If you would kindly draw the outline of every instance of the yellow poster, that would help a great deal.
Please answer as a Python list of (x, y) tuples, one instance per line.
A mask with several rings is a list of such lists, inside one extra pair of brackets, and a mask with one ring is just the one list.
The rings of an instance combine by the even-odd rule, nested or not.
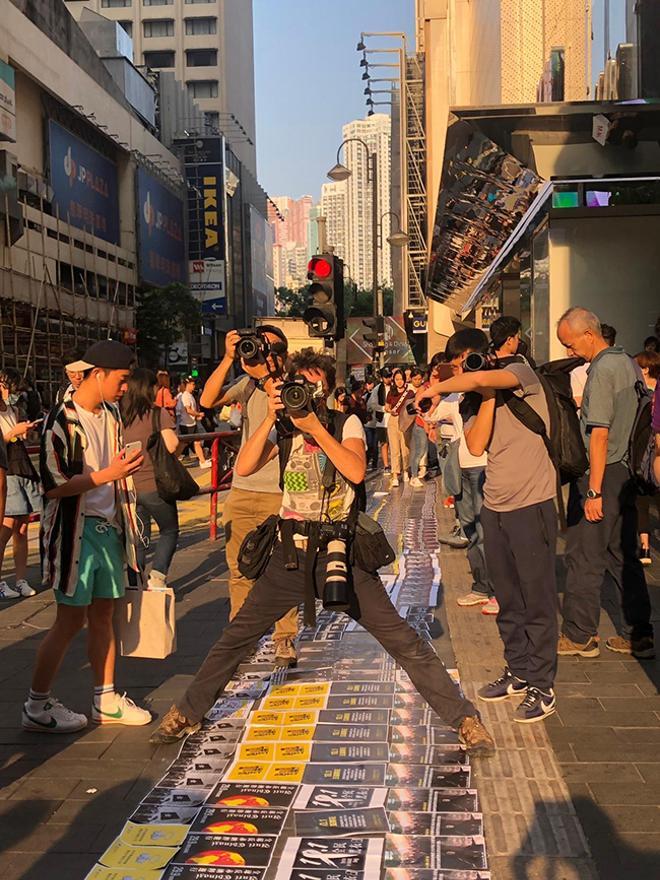
[(331, 682), (321, 682), (317, 683), (310, 683), (299, 685), (299, 696), (327, 696), (330, 692)]
[(283, 724), (287, 726), (294, 725), (316, 725), (319, 715), (318, 711), (306, 711), (294, 710), (294, 711), (283, 713)]
[(148, 824), (140, 825), (128, 821), (120, 835), (120, 839), (126, 843), (135, 846), (147, 845), (152, 846), (164, 846), (173, 847), (181, 845), (189, 830), (186, 825), (178, 824)]
[(240, 761), (244, 762), (249, 761), (270, 762), (274, 760), (275, 750), (275, 744), (260, 742), (254, 743), (244, 743), (240, 745), (237, 757)]
[(132, 869), (126, 868), (119, 869), (106, 867), (97, 863), (92, 869), (84, 880), (160, 880), (164, 872), (161, 870), (151, 870), (138, 867)]
[(327, 698), (326, 696), (301, 696), (294, 698), (293, 697), (294, 705), (286, 708), (293, 708), (301, 710), (310, 710), (325, 709)]
[(269, 782), (290, 783), (301, 783), (305, 768), (305, 763), (283, 763), (281, 764), (271, 764), (264, 779)]
[(287, 742), (275, 744), (275, 761), (288, 762), (296, 762), (298, 761), (307, 762), (311, 760), (311, 743), (301, 742)]
[(242, 782), (247, 782), (260, 781), (264, 779), (268, 766), (266, 763), (256, 762), (236, 761), (230, 768), (228, 772), (224, 777), (225, 781)]
[[(135, 847), (125, 843), (118, 837), (108, 848), (99, 860), (104, 866), (112, 868), (135, 868), (155, 870), (163, 869), (178, 850), (178, 847), (148, 846), (141, 846)], [(120, 876), (126, 876), (125, 872)]]
[(250, 726), (260, 725), (277, 726), (284, 723), (284, 712), (278, 711), (255, 711), (250, 717)]
[(285, 741), (295, 740), (300, 741), (312, 741), (315, 730), (315, 725), (304, 725), (302, 726), (298, 726), (284, 727), (280, 728), (280, 740)]
[(262, 727), (249, 727), (244, 738), (246, 742), (261, 741), (271, 741), (278, 740), (280, 736), (281, 727), (264, 726)]
[(290, 696), (302, 693), (300, 685), (292, 684), (282, 684), (271, 687), (269, 693), (270, 696)]
[(260, 709), (265, 710), (286, 710), (295, 708), (295, 702), (296, 698), (292, 696), (269, 696), (262, 701)]

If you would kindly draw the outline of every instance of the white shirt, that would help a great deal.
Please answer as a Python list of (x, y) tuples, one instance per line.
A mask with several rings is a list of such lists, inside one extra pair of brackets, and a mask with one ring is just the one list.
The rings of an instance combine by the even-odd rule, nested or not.
[(198, 411), (196, 400), (191, 392), (184, 391), (177, 397), (176, 411), (177, 419), (179, 424), (186, 427), (192, 427), (197, 424), (197, 420), (186, 411), (190, 408), (196, 412)]
[[(380, 405), (378, 401), (380, 386), (384, 383), (378, 383), (372, 390), (369, 395), (367, 402), (367, 409), (370, 417), (365, 426), (373, 428), (378, 427), (386, 428), (389, 422), (390, 414), (385, 412), (384, 405)], [(384, 385), (385, 395), (385, 399), (390, 389)], [(375, 413), (382, 413), (382, 419), (378, 420)]]
[(442, 439), (454, 440), (459, 438), (459, 464), (461, 468), (485, 467), (487, 463), (487, 453), (484, 452), (481, 456), (475, 456), (469, 451), (465, 437), (463, 420), (460, 414), (459, 407), (463, 395), (459, 393), (453, 393), (445, 396), (434, 410), (430, 412), (427, 418), (428, 421), (437, 422), (436, 429)]
[[(87, 410), (78, 405), (74, 400), (74, 405), (87, 439), (87, 445), (83, 452), (84, 474), (98, 471), (108, 466), (115, 454), (113, 447), (114, 439), (114, 425), (111, 415), (102, 409), (98, 414)], [(99, 517), (114, 523), (116, 516), (115, 483), (106, 483), (87, 492), (85, 498), (85, 515)]]
[(585, 363), (576, 367), (571, 371), (570, 376), (571, 390), (573, 397), (581, 400), (584, 394), (584, 390), (588, 376), (589, 363)]

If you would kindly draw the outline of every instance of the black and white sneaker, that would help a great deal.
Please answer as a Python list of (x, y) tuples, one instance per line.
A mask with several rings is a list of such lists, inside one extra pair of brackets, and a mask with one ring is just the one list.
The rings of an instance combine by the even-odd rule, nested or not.
[(72, 733), (84, 729), (89, 722), (84, 714), (73, 712), (53, 697), (45, 701), (29, 701), (24, 704), (22, 712), (22, 727), (26, 730), (47, 733)]
[(478, 692), (479, 699), (490, 702), (502, 701), (511, 697), (520, 696), (524, 695), (527, 691), (528, 686), (526, 682), (515, 675), (506, 666), (502, 675), (497, 679), (481, 688)]
[(516, 709), (514, 713), (514, 721), (521, 723), (531, 723), (543, 720), (556, 712), (556, 700), (554, 691), (550, 688), (549, 692), (544, 692), (535, 687), (528, 687), (526, 697)]

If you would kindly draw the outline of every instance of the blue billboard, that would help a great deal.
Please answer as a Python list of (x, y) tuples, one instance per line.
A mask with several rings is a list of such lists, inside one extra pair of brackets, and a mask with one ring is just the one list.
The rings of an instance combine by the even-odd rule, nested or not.
[(55, 121), (49, 120), (49, 131), (50, 182), (54, 193), (52, 203), (61, 220), (114, 244), (119, 244), (119, 199), (117, 166)]
[(141, 281), (158, 286), (165, 286), (172, 283), (184, 283), (186, 279), (186, 271), (183, 214), (183, 201), (142, 167), (138, 167), (136, 177), (136, 189), (139, 248), (139, 273)]

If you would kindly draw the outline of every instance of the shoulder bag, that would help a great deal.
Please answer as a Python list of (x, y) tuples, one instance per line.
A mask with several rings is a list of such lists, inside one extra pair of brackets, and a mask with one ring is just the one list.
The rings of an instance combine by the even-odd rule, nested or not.
[(147, 451), (151, 458), (153, 466), (156, 485), (159, 496), (165, 501), (170, 502), (187, 500), (199, 493), (199, 486), (175, 455), (169, 452), (162, 437), (160, 419), (160, 408), (154, 407), (152, 411), (152, 433), (147, 441)]

